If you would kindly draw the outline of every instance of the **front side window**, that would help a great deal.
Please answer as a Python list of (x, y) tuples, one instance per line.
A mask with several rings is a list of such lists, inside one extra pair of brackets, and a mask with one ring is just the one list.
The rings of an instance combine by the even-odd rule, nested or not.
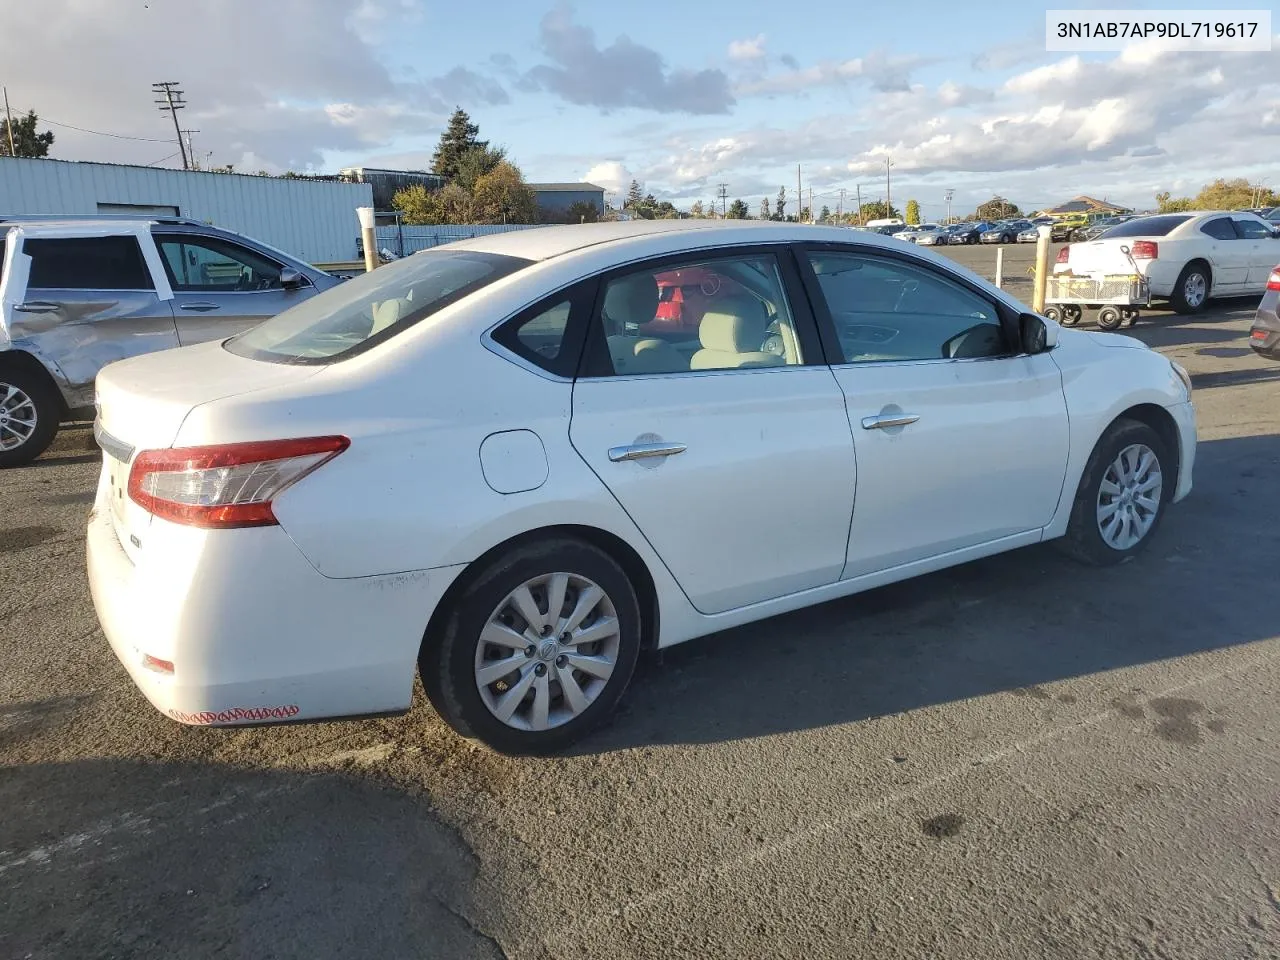
[(25, 238), (22, 251), (32, 258), (27, 287), (42, 289), (135, 290), (154, 290), (154, 285), (135, 236), (118, 236), (59, 238)]
[(755, 255), (666, 265), (617, 277), (606, 282), (599, 312), (593, 320), (607, 345), (608, 369), (598, 372), (613, 375), (663, 374), (797, 365), (803, 361), (777, 260), (771, 255)]
[(1238, 237), (1229, 217), (1220, 217), (1204, 223), (1201, 227), (1201, 232), (1215, 239), (1222, 240), (1234, 240)]
[(253, 250), (218, 238), (176, 234), (155, 237), (174, 291), (223, 292), (241, 292), (280, 289), (280, 265)]
[(258, 326), (227, 341), (224, 348), (235, 354), (270, 362), (306, 364), (327, 364), (350, 356), (393, 337), (427, 317), (532, 262), (520, 258), (468, 251), (440, 251), (418, 253), (350, 280), (299, 303)]
[(927, 267), (870, 254), (816, 251), (806, 254), (829, 311), (845, 363), (981, 358), (1006, 355), (1010, 353), (995, 304)]

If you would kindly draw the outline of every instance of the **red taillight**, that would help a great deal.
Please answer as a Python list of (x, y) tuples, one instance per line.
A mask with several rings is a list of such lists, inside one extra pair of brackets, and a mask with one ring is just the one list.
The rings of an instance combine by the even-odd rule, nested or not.
[(1069, 258), (1069, 249), (1070, 245), (1064, 245), (1058, 252), (1056, 256), (1056, 263), (1062, 264), (1063, 263), (1067, 263)]
[(1144, 240), (1138, 240), (1133, 243), (1131, 249), (1131, 254), (1134, 259), (1158, 259), (1158, 243), (1154, 241)]
[(1280, 291), (1280, 266), (1276, 266), (1270, 274), (1266, 286), (1266, 290), (1271, 291)]
[(130, 499), (155, 516), (180, 524), (208, 528), (228, 528), (270, 525), (277, 524), (271, 501), (285, 489), (346, 449), (351, 441), (341, 436), (331, 436), (144, 451), (134, 459), (127, 484)]

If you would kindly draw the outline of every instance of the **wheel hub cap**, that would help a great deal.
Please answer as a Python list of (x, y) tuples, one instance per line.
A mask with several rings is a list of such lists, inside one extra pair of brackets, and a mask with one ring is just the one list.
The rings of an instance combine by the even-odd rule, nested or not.
[(1123, 551), (1136, 546), (1150, 531), (1154, 525), (1162, 503), (1163, 478), (1159, 461), (1152, 449), (1143, 444), (1132, 444), (1121, 451), (1105, 472), (1099, 488), (1096, 513), (1099, 532), (1104, 542), (1111, 548)]
[(554, 640), (543, 641), (537, 652), (537, 657), (540, 661), (547, 662), (555, 660), (559, 653), (559, 643)]

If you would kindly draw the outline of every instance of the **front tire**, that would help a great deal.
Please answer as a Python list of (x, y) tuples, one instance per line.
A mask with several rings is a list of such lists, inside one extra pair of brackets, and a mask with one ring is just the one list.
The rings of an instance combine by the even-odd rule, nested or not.
[(1193, 261), (1185, 267), (1177, 279), (1170, 301), (1175, 313), (1189, 315), (1201, 312), (1207, 304), (1211, 287), (1211, 276), (1208, 266), (1201, 261)]
[(456, 599), (438, 636), (426, 639), (418, 661), (426, 693), (441, 716), (461, 735), (478, 739), (497, 751), (509, 754), (535, 754), (559, 751), (599, 727), (615, 709), (633, 674), (641, 645), (641, 616), (637, 595), (623, 569), (606, 552), (579, 540), (557, 539), (520, 547), (489, 564)]
[(62, 412), (60, 400), (56, 390), (46, 378), (19, 365), (0, 365), (0, 469), (22, 466), (34, 460), (49, 447), (58, 431)]
[(1098, 442), (1087, 464), (1076, 493), (1066, 534), (1059, 543), (1060, 548), (1079, 561), (1096, 567), (1119, 564), (1143, 550), (1162, 521), (1165, 508), (1173, 489), (1174, 460), (1158, 433), (1145, 423), (1122, 417), (1110, 426)]

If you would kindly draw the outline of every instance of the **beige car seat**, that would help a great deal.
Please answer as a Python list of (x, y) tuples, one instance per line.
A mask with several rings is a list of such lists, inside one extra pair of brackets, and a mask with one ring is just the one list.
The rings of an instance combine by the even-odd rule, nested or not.
[(699, 326), (699, 338), (702, 348), (693, 355), (689, 368), (696, 370), (775, 366), (787, 364), (784, 357), (762, 350), (769, 322), (763, 303), (751, 297), (741, 295), (719, 298), (704, 314)]
[(659, 301), (658, 286), (653, 274), (643, 273), (611, 282), (607, 288), (603, 310), (608, 347), (616, 375), (682, 372), (689, 369), (688, 359), (670, 344), (657, 338), (635, 336), (626, 333), (627, 324), (640, 325), (652, 322), (655, 318)]

